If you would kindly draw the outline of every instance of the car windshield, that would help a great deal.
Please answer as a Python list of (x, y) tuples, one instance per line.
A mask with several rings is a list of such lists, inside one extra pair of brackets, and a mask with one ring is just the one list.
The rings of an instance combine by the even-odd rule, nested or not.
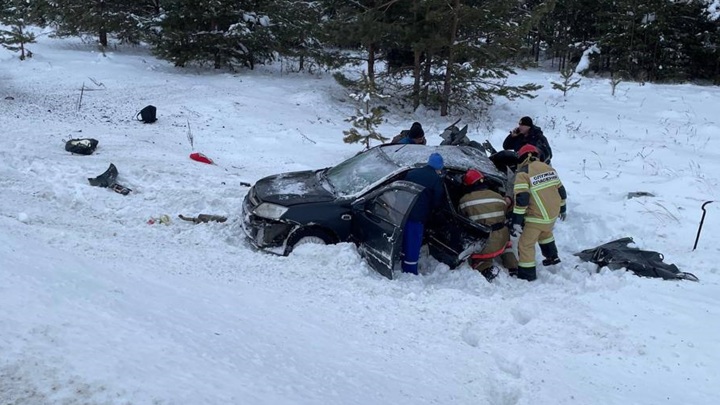
[(330, 183), (336, 193), (340, 196), (347, 196), (355, 194), (359, 192), (368, 186), (375, 183), (398, 169), (398, 166), (387, 159), (379, 149), (373, 149), (357, 155), (327, 170), (325, 174), (327, 179)]

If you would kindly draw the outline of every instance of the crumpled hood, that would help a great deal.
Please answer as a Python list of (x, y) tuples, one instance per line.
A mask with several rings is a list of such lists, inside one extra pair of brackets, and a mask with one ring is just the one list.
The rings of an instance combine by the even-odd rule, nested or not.
[(310, 203), (325, 202), (334, 200), (335, 196), (329, 191), (323, 187), (315, 171), (303, 171), (299, 172), (294, 172), (284, 173), (263, 178), (256, 183), (254, 187), (255, 194), (260, 200), (285, 206)]

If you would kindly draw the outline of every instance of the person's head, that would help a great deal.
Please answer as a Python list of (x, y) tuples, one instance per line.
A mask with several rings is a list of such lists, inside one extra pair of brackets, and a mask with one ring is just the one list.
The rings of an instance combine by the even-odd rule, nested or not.
[(411, 139), (413, 143), (418, 144), (425, 144), (426, 141), (424, 131), (420, 123), (418, 122), (414, 122), (408, 132), (408, 137)]
[(518, 128), (519, 132), (526, 135), (533, 126), (533, 122), (532, 119), (528, 116), (523, 116), (520, 120), (518, 124)]
[(442, 171), (444, 167), (444, 162), (442, 156), (438, 153), (433, 153), (429, 156), (428, 161), (428, 166), (432, 167), (434, 169), (438, 172)]
[(479, 171), (475, 169), (468, 169), (463, 178), (463, 184), (466, 186), (472, 186), (478, 184), (484, 183), (484, 175)]
[(518, 161), (522, 162), (531, 157), (537, 158), (540, 154), (538, 149), (534, 145), (530, 144), (526, 144), (519, 149), (517, 153), (518, 155)]

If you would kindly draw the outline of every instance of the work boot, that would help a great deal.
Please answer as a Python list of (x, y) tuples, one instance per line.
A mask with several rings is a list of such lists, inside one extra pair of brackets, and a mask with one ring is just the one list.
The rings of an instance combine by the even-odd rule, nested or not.
[(554, 256), (556, 257), (547, 258), (542, 261), (543, 266), (549, 266), (558, 264), (562, 261), (558, 258), (560, 257)]
[(539, 244), (542, 255), (546, 258), (550, 258), (557, 257), (558, 255), (558, 251), (554, 239), (553, 241), (543, 244)]
[(512, 268), (508, 269), (508, 272), (511, 277), (518, 277), (518, 268)]
[(490, 282), (491, 281), (498, 276), (500, 270), (493, 266), (487, 269), (480, 271), (483, 276)]
[(524, 267), (520, 266), (518, 270), (517, 278), (529, 281), (534, 281), (537, 277), (536, 272), (536, 268), (535, 266), (531, 267)]

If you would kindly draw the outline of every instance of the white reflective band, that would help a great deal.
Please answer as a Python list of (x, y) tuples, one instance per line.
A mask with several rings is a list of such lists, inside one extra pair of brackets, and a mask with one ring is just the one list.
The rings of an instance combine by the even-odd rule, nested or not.
[(496, 212), (492, 212), (483, 214), (473, 215), (469, 217), (469, 218), (473, 220), (484, 219), (500, 217), (504, 217), (506, 214), (502, 211), (494, 211)]
[(409, 265), (413, 265), (418, 263), (417, 261), (413, 262), (404, 261), (402, 262)]
[(464, 203), (460, 204), (460, 209), (475, 205), (485, 204), (496, 203), (500, 203), (504, 205), (506, 205), (506, 204), (505, 200), (496, 198), (489, 198), (485, 199), (480, 199), (468, 201)]

